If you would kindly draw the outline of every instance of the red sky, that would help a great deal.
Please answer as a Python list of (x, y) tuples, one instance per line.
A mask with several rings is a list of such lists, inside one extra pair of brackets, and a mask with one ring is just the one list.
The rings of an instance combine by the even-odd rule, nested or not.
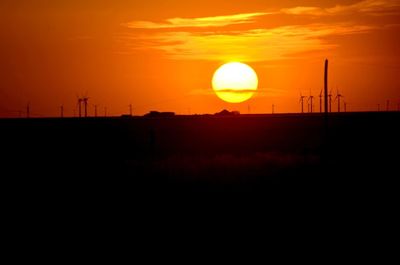
[[(87, 93), (90, 98), (90, 114), (93, 114), (93, 104), (99, 105), (99, 113), (106, 105), (110, 114), (117, 115), (128, 112), (128, 105), (132, 103), (135, 114), (144, 114), (151, 110), (170, 111), (183, 114), (192, 113), (213, 113), (223, 109), (238, 110), (245, 114), (249, 104), (253, 113), (270, 113), (272, 104), (276, 105), (276, 112), (296, 112), (300, 111), (299, 98), (300, 94), (318, 96), (323, 85), (323, 63), (325, 58), (330, 58), (330, 88), (345, 95), (349, 110), (377, 110), (377, 104), (386, 105), (386, 100), (390, 100), (391, 108), (396, 109), (400, 99), (400, 0), (297, 1), (293, 0), (271, 1), (265, 0), (239, 1), (204, 0), (199, 2), (170, 0), (122, 1), (5, 1), (0, 2), (0, 117), (18, 116), (29, 101), (34, 116), (59, 116), (59, 106), (64, 104), (66, 115), (72, 115), (76, 106), (76, 95)], [(241, 61), (253, 67), (258, 74), (260, 87), (256, 95), (246, 103), (232, 104), (221, 101), (211, 90), (211, 80), (214, 72), (221, 64), (231, 61)]]

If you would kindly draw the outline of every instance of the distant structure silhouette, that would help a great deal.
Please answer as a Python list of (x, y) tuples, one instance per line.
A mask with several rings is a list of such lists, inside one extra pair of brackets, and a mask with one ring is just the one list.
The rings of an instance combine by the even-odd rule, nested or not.
[(342, 112), (341, 111), (341, 98), (344, 96), (340, 94), (339, 91), (340, 90), (337, 90), (337, 94), (335, 100), (336, 101), (337, 99), (338, 105), (338, 113)]
[(83, 99), (82, 97), (83, 104), (84, 102), (85, 113), (85, 117), (88, 117), (88, 110), (87, 112), (88, 102), (89, 99), (86, 95)]
[[(325, 61), (324, 82), (324, 94), (325, 98), (324, 102), (325, 108), (325, 114), (329, 113), (328, 112), (328, 70), (329, 62), (327, 58)], [(329, 111), (330, 113), (330, 110)]]
[(390, 111), (390, 100), (387, 100), (386, 103), (386, 110), (387, 112)]
[(304, 100), (306, 97), (307, 96), (303, 96), (301, 92), (300, 95), (300, 101), (299, 101), (301, 104), (301, 113), (304, 113)]
[(332, 89), (329, 93), (328, 98), (329, 96), (329, 111), (331, 114), (332, 110), (332, 95), (333, 97), (332, 93)]
[(78, 108), (78, 113), (80, 119), (82, 116), (82, 111), (81, 113), (82, 108), (82, 104), (83, 100), (82, 98), (78, 97), (77, 101), (78, 100), (77, 104)]
[(62, 104), (60, 107), (60, 117), (63, 118), (64, 118), (64, 107)]
[(95, 117), (97, 117), (98, 116), (97, 109), (98, 106), (96, 105), (94, 105), (94, 109)]
[(348, 102), (344, 101), (344, 111), (346, 114), (347, 110), (347, 103)]
[(132, 116), (133, 115), (133, 111), (132, 104), (130, 104), (129, 107), (129, 115)]
[(314, 95), (313, 97), (310, 90), (310, 95), (308, 99), (308, 100), (310, 104), (310, 108), (309, 112), (312, 113), (313, 113), (313, 103)]

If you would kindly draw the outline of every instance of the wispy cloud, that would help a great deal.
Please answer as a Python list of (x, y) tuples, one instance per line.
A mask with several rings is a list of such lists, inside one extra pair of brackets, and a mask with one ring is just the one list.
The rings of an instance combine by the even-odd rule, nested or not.
[(160, 23), (153, 22), (149, 21), (134, 21), (123, 24), (129, 28), (138, 29), (165, 29), (199, 27), (221, 27), (231, 25), (243, 24), (250, 23), (254, 22), (257, 17), (263, 16), (269, 13), (246, 13), (244, 14), (238, 14), (226, 16), (203, 17), (199, 18), (175, 18), (167, 19), (166, 22)]
[(266, 61), (283, 59), (295, 56), (301, 53), (330, 49), (336, 46), (323, 40), (326, 37), (336, 35), (358, 34), (372, 30), (373, 28), (369, 26), (345, 25), (334, 25), (312, 24), (314, 25), (292, 26), (287, 26), (269, 29), (254, 29), (242, 31), (231, 31), (217, 34), (213, 32), (169, 32), (159, 33), (152, 35), (138, 35), (131, 38), (138, 40), (131, 44), (131, 49), (158, 49), (163, 51), (173, 59), (202, 60), (206, 60), (229, 61), (233, 60), (246, 61)]
[[(326, 51), (339, 46), (330, 37), (335, 36), (367, 33), (379, 28), (366, 22), (355, 22), (359, 14), (368, 15), (385, 15), (400, 14), (400, 0), (363, 0), (352, 4), (335, 6), (326, 8), (307, 6), (301, 6), (289, 8), (272, 10), (265, 12), (249, 13), (221, 16), (190, 18), (174, 18), (168, 19), (163, 22), (141, 21), (134, 21), (123, 24), (132, 31), (120, 38), (128, 48), (122, 52), (153, 49), (163, 51), (169, 58), (179, 60), (245, 61), (273, 61), (309, 55), (313, 52)], [(314, 17), (313, 24), (291, 25), (284, 24), (284, 19), (280, 20), (283, 25), (270, 28), (266, 28), (266, 16), (275, 16), (275, 20), (283, 15), (295, 16), (304, 15)], [(225, 26), (246, 24), (246, 29)], [(326, 17), (335, 17), (334, 22), (327, 22)], [(318, 24), (318, 18), (322, 18)], [(386, 25), (380, 25), (382, 29)]]
[(293, 15), (325, 16), (342, 15), (347, 15), (359, 13), (374, 15), (400, 14), (400, 0), (364, 0), (350, 5), (338, 5), (334, 7), (329, 8), (325, 8), (306, 6), (301, 6), (289, 8), (281, 9), (280, 12), (284, 14)]

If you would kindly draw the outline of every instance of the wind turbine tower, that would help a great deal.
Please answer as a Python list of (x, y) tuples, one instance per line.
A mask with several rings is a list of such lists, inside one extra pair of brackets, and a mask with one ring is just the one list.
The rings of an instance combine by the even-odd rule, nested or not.
[(300, 93), (300, 97), (301, 109), (301, 113), (304, 113), (304, 98), (307, 98), (301, 94)]
[(311, 92), (308, 100), (310, 103), (310, 113), (313, 113), (313, 102), (314, 96), (311, 95)]
[(78, 104), (77, 102), (78, 108), (79, 118), (83, 117), (82, 116), (81, 108), (82, 106), (81, 107), (83, 100), (83, 99), (78, 97)]
[(83, 104), (84, 102), (85, 113), (85, 117), (89, 116), (88, 115), (87, 109), (88, 103), (89, 98), (85, 96), (86, 97), (82, 98)]
[(340, 101), (341, 103), (341, 98), (344, 96), (340, 94), (338, 89), (337, 91), (337, 95), (335, 99), (336, 100), (337, 98), (338, 102), (338, 110), (339, 114), (341, 110), (340, 108), (341, 106)]

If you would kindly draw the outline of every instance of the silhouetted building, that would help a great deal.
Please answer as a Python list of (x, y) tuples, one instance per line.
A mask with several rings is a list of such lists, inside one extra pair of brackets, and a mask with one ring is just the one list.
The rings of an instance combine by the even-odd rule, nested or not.
[(238, 111), (231, 111), (231, 112), (225, 109), (220, 112), (213, 114), (216, 116), (233, 116), (240, 115), (240, 112)]
[(144, 117), (174, 117), (175, 115), (175, 113), (173, 112), (164, 112), (153, 111), (149, 112), (150, 113), (144, 115)]

